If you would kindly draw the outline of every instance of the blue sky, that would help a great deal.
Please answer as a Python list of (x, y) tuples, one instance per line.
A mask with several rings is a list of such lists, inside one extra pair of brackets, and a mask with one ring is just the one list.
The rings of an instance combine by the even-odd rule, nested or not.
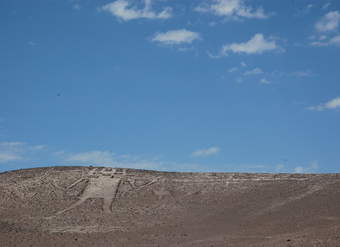
[(340, 2), (335, 0), (294, 0), (290, 1), (240, 0), (199, 0), (191, 1), (169, 0), (44, 0), (23, 1), (2, 0), (0, 4), (0, 171), (39, 166), (64, 165), (102, 165), (174, 171), (277, 172), (340, 172), (340, 69)]

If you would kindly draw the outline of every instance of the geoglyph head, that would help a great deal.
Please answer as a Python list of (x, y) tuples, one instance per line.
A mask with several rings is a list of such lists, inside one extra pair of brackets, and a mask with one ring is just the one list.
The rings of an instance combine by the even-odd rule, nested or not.
[(90, 177), (109, 176), (114, 177), (114, 175), (126, 175), (126, 169), (118, 168), (105, 167), (100, 170), (99, 168), (94, 168), (89, 171), (88, 174), (89, 178)]

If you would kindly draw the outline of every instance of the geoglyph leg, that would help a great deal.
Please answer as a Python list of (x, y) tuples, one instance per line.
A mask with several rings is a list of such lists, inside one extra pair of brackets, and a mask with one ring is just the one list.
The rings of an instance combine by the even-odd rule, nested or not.
[(113, 198), (109, 198), (107, 197), (103, 199), (103, 211), (106, 213), (111, 213), (112, 211), (112, 207), (111, 209)]

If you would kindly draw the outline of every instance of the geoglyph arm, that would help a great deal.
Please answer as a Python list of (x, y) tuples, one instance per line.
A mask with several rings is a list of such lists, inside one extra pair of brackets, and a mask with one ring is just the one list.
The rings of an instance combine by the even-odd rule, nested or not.
[(146, 187), (151, 185), (159, 181), (160, 177), (159, 177), (155, 179), (154, 179), (151, 181), (135, 189), (138, 190), (139, 190)]
[(87, 178), (81, 178), (79, 179), (69, 186), (68, 185), (67, 190), (72, 188), (78, 184), (79, 183), (83, 181), (88, 180)]

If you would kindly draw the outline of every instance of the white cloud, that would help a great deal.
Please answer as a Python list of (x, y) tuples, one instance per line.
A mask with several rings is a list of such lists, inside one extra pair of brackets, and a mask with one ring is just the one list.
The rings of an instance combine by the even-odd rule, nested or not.
[(322, 8), (323, 9), (327, 9), (331, 4), (332, 3), (327, 3), (323, 5)]
[(276, 169), (275, 167), (276, 172), (280, 172), (286, 167), (282, 164), (280, 164), (276, 165)]
[(242, 77), (238, 77), (237, 79), (236, 77), (236, 81), (238, 84), (243, 83), (244, 79)]
[(77, 4), (77, 3), (73, 5), (73, 9), (78, 10), (81, 8), (80, 4)]
[(318, 161), (312, 161), (307, 167), (299, 166), (295, 167), (294, 169), (294, 173), (311, 173), (315, 172), (319, 169), (319, 165)]
[(227, 55), (229, 51), (230, 52), (238, 53), (253, 54), (261, 54), (261, 53), (275, 50), (279, 48), (276, 43), (275, 41), (266, 40), (263, 35), (263, 34), (258, 33), (253, 36), (249, 41), (242, 43), (236, 43), (228, 44), (223, 46), (221, 51), (221, 55)]
[(47, 147), (44, 145), (36, 145), (29, 148), (32, 149), (30, 150), (36, 151), (45, 149)]
[(332, 11), (328, 13), (318, 21), (315, 25), (316, 30), (320, 32), (324, 32), (333, 31), (337, 29), (339, 25), (340, 21), (340, 13), (337, 11)]
[[(328, 41), (324, 39), (318, 39), (321, 41), (315, 41), (310, 43), (310, 45), (318, 47), (329, 46), (339, 46), (340, 48), (340, 35), (336, 35), (338, 36), (335, 36), (329, 39)], [(326, 38), (327, 40), (327, 37)]]
[(340, 46), (340, 35), (338, 35), (336, 36), (331, 39), (330, 38), (329, 44), (333, 45)]
[(292, 76), (299, 77), (312, 77), (314, 74), (309, 70), (303, 70), (299, 71), (296, 71), (291, 74)]
[(319, 168), (319, 164), (318, 161), (315, 161), (311, 162), (311, 163), (309, 167), (309, 169), (313, 170), (317, 170)]
[(21, 142), (1, 142), (0, 145), (1, 148), (11, 148), (23, 146), (25, 143)]
[(231, 73), (235, 72), (239, 69), (237, 67), (233, 67), (227, 70), (229, 71), (227, 72)]
[[(180, 163), (168, 161), (163, 161), (156, 157), (147, 157), (131, 155), (119, 155), (114, 153), (110, 151), (96, 151), (92, 151), (77, 153), (69, 153), (62, 151), (54, 154), (62, 160), (61, 165), (66, 163), (70, 165), (78, 164), (85, 165), (107, 166), (124, 168), (141, 169), (145, 169), (163, 171), (184, 171), (188, 172), (201, 171), (212, 171), (207, 167), (199, 164), (189, 163)], [(216, 152), (216, 150), (210, 150), (211, 153)]]
[(294, 173), (304, 173), (304, 168), (300, 166), (294, 168)]
[(23, 158), (20, 155), (12, 153), (0, 152), (0, 163), (4, 163), (18, 160), (20, 160)]
[(327, 36), (325, 35), (321, 35), (319, 38), (319, 40), (326, 40), (327, 38)]
[(316, 111), (333, 110), (340, 109), (340, 97), (337, 97), (325, 103), (315, 106), (308, 107), (307, 109)]
[(185, 29), (182, 29), (178, 30), (174, 30), (168, 31), (164, 33), (156, 33), (152, 39), (153, 42), (157, 42), (169, 45), (189, 44), (196, 40), (200, 39), (200, 37), (199, 33), (193, 32)]
[(88, 152), (78, 153), (70, 155), (65, 161), (68, 162), (75, 162), (83, 164), (87, 164), (104, 165), (113, 165), (116, 163), (114, 159), (114, 153), (113, 153), (109, 151), (90, 151)]
[(255, 68), (251, 70), (249, 70), (244, 72), (244, 75), (247, 76), (259, 75), (264, 73), (262, 69), (260, 68)]
[(311, 46), (320, 47), (327, 46), (331, 45), (327, 42), (314, 41), (310, 43)]
[(211, 13), (217, 16), (231, 17), (238, 18), (247, 18), (264, 19), (268, 18), (268, 15), (264, 12), (263, 8), (260, 7), (256, 9), (246, 5), (244, 0), (214, 0), (210, 1), (206, 1), (202, 4), (195, 8), (196, 11), (201, 12)]
[(21, 142), (1, 142), (0, 145), (0, 163), (4, 163), (14, 161), (21, 160), (22, 158), (22, 154), (21, 147), (25, 144)]
[(76, 153), (67, 153), (63, 151), (54, 153), (61, 159), (62, 163), (75, 164), (89, 165), (106, 166), (119, 167), (124, 168), (147, 169), (158, 169), (156, 170), (166, 169), (167, 163), (160, 161), (156, 158), (145, 158), (137, 156), (129, 155), (118, 155), (110, 151), (104, 150), (94, 150), (96, 151), (91, 151)]
[(208, 57), (213, 59), (217, 59), (221, 57), (219, 54), (216, 55), (212, 53), (209, 51), (207, 51), (207, 53)]
[(0, 163), (4, 163), (8, 162), (17, 161), (25, 159), (33, 153), (37, 151), (39, 151), (45, 148), (45, 146), (43, 145), (38, 145), (32, 146), (22, 142), (0, 142)]
[(308, 4), (307, 7), (307, 9), (313, 8), (314, 6), (314, 4)]
[(271, 84), (271, 82), (265, 78), (262, 78), (260, 81), (261, 84), (265, 84), (266, 85)]
[(212, 147), (205, 149), (201, 149), (193, 152), (192, 155), (194, 157), (203, 157), (208, 156), (215, 155), (220, 152), (220, 148), (218, 147)]
[(100, 10), (108, 12), (120, 19), (124, 21), (129, 21), (131, 20), (143, 18), (148, 19), (167, 19), (171, 17), (172, 17), (172, 9), (169, 7), (164, 8), (163, 10), (157, 13), (152, 10), (152, 1), (154, 0), (144, 0), (144, 8), (142, 8), (138, 9), (135, 5), (134, 7), (129, 0), (118, 0), (111, 3), (109, 3), (101, 7)]

